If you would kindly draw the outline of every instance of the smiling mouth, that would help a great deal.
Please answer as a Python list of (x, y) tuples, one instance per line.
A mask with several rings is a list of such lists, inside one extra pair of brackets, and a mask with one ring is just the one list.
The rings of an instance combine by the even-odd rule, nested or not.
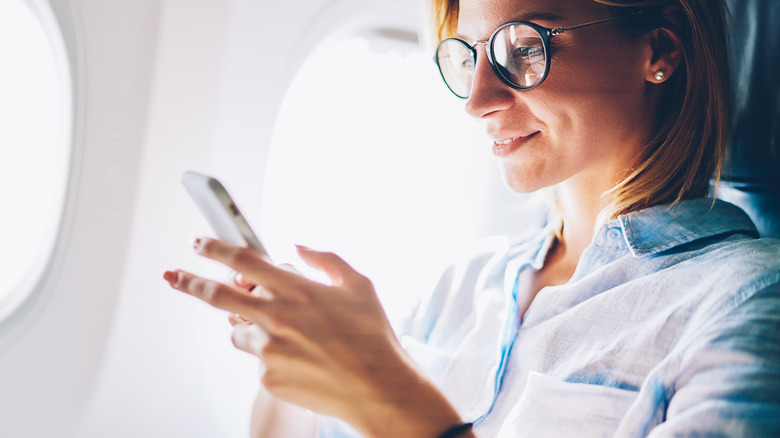
[(493, 153), (498, 157), (503, 157), (510, 154), (525, 144), (537, 135), (540, 132), (538, 131), (527, 136), (515, 137), (502, 140), (495, 140), (493, 146)]

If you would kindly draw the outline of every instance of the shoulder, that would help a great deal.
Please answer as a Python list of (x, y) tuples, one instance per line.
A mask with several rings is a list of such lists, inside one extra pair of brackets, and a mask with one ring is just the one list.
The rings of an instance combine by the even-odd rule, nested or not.
[(673, 205), (657, 206), (620, 217), (618, 223), (622, 227), (630, 254), (625, 257), (625, 264), (642, 286), (644, 292), (660, 298), (658, 304), (672, 309), (686, 321), (681, 328), (684, 344), (698, 343), (705, 339), (730, 338), (734, 331), (752, 330), (755, 320), (765, 313), (761, 308), (776, 308), (780, 300), (780, 240), (759, 237), (752, 222), (742, 210), (732, 204), (708, 199), (698, 199)]
[(780, 282), (780, 240), (767, 238), (755, 238), (734, 235), (720, 240), (708, 242), (700, 248), (690, 248), (692, 265), (691, 269), (699, 272), (702, 277), (709, 278), (715, 285), (719, 284), (735, 292), (742, 290), (759, 290), (776, 283)]
[(719, 200), (697, 199), (670, 205), (655, 206), (619, 217), (618, 221), (623, 230), (628, 248), (637, 261), (664, 273), (675, 274), (669, 278), (684, 277), (702, 282), (719, 281), (711, 285), (717, 289), (728, 289), (751, 284), (756, 289), (777, 280), (780, 270), (780, 241), (768, 238), (758, 238), (758, 232), (747, 214), (736, 206)]
[(780, 357), (777, 353), (780, 349), (780, 240), (764, 238), (758, 239), (732, 237), (698, 250), (700, 254), (690, 259), (690, 267), (680, 271), (679, 282), (693, 294), (690, 298), (696, 303), (690, 309), (688, 328), (685, 333), (683, 345), (698, 346), (706, 350), (754, 352), (773, 350), (774, 361)]
[[(698, 295), (698, 313), (702, 313), (705, 320), (715, 321), (718, 315), (724, 315), (746, 305), (753, 305), (755, 295), (768, 290), (776, 290), (780, 284), (780, 240), (764, 238), (754, 238), (742, 235), (733, 235), (718, 239), (712, 239), (698, 243), (694, 242), (664, 257), (659, 255), (665, 265), (673, 275), (668, 280), (676, 281)], [(780, 302), (780, 295), (773, 293), (766, 297)]]
[(765, 307), (771, 301), (776, 309), (780, 304), (780, 240), (767, 238), (758, 239), (744, 239), (732, 242), (722, 242), (716, 246), (702, 264), (714, 284), (725, 285), (731, 301), (736, 312), (741, 307), (754, 307), (759, 303)]

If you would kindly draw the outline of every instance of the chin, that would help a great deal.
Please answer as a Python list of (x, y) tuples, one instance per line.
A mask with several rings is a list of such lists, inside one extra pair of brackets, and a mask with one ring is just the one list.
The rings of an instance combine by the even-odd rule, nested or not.
[(511, 169), (502, 168), (502, 178), (506, 186), (513, 192), (520, 194), (529, 194), (554, 185), (554, 183), (546, 183), (542, 178), (530, 178), (528, 172), (522, 172), (517, 169)]

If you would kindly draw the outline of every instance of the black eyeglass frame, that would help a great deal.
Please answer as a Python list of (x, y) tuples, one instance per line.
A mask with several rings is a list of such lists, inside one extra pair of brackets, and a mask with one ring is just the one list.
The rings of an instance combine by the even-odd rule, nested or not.
[[(486, 44), (488, 61), (496, 74), (505, 84), (515, 89), (524, 91), (532, 89), (540, 85), (547, 78), (550, 68), (550, 41), (552, 37), (568, 31), (593, 25), (638, 15), (643, 12), (637, 11), (629, 14), (616, 17), (612, 17), (567, 27), (547, 28), (532, 22), (522, 21), (514, 21), (506, 23), (500, 26), (493, 32), (488, 40), (475, 41), (470, 44), (459, 38), (448, 38), (441, 41), (437, 46), (433, 59), (445, 84), (454, 95), (462, 99), (468, 99), (471, 93), (467, 96), (462, 96), (455, 92), (445, 78), (439, 60), (439, 49), (446, 43), (454, 41), (464, 46), (470, 53), (476, 70), (477, 52), (474, 46), (481, 44)], [(545, 66), (543, 74), (537, 82), (529, 86), (524, 86), (513, 83), (501, 70), (504, 68), (494, 62), (494, 44), (495, 38), (503, 29), (513, 25), (527, 25), (536, 31), (542, 39), (545, 58)]]

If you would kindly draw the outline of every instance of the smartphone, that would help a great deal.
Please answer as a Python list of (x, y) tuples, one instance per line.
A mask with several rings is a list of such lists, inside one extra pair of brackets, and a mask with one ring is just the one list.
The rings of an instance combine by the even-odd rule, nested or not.
[(252, 229), (223, 185), (215, 178), (191, 171), (186, 171), (181, 178), (183, 184), (210, 225), (218, 238), (230, 244), (240, 246), (246, 246), (261, 253), (266, 260), (272, 263), (271, 258), (259, 239)]

